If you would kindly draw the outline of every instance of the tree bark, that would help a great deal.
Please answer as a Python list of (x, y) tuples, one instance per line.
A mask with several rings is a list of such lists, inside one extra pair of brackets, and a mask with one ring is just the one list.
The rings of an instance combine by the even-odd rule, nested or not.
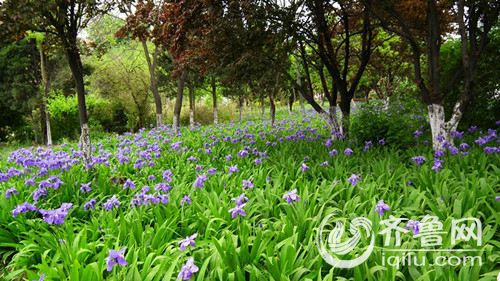
[(184, 94), (185, 79), (187, 75), (187, 71), (185, 69), (177, 78), (177, 95), (175, 104), (174, 108), (173, 121), (173, 126), (175, 133), (176, 131), (177, 133), (180, 128), (180, 117), (182, 106), (183, 92)]
[(40, 47), (41, 72), (43, 91), (43, 105), (45, 113), (46, 130), (47, 142), (46, 141), (47, 146), (51, 146), (52, 144), (51, 128), (50, 121), (50, 114), (47, 107), (49, 87), (49, 78), (48, 76), (46, 62), (47, 64), (47, 58), (44, 51), (43, 46), (41, 42)]
[(262, 93), (261, 98), (261, 117), (264, 118), (265, 118), (265, 109), (264, 96)]
[(242, 94), (240, 89), (238, 98), (239, 114), (239, 122), (242, 122), (243, 118), (243, 99)]
[(150, 90), (152, 91), (155, 103), (156, 111), (156, 126), (159, 127), (163, 125), (162, 116), (162, 102), (159, 93), (156, 79), (155, 74), (157, 66), (157, 60), (158, 50), (156, 46), (153, 52), (153, 59), (152, 61), (148, 50), (147, 41), (145, 40), (141, 40), (145, 55), (148, 66), (149, 73), (150, 77)]
[(40, 111), (40, 118), (41, 136), (41, 143), (42, 145), (46, 145), (47, 144), (47, 140), (46, 138), (47, 134), (46, 119), (46, 114), (44, 97), (42, 95), (41, 100), (39, 105)]
[[(295, 55), (296, 65), (296, 77), (297, 81), (296, 83), (300, 86), (302, 86), (301, 75), (300, 71), (300, 67), (299, 56), (297, 55)], [(304, 99), (303, 95), (299, 94), (299, 101), (301, 109), (303, 115), (305, 115), (305, 110)]]
[(275, 125), (275, 107), (274, 98), (274, 94), (270, 93), (269, 95), (270, 105), (270, 110), (271, 124), (273, 128)]
[(216, 84), (215, 75), (212, 75), (211, 83), (212, 89), (213, 106), (214, 120), (214, 124), (218, 124), (218, 116), (217, 105), (217, 101)]
[(195, 124), (194, 117), (195, 105), (194, 90), (194, 86), (193, 81), (189, 80), (188, 84), (189, 96), (189, 124), (190, 129), (194, 128)]
[(33, 111), (31, 111), (30, 116), (32, 121), (34, 134), (35, 136), (35, 144), (38, 144), (38, 133), (37, 122), (35, 122), (35, 119), (33, 115)]

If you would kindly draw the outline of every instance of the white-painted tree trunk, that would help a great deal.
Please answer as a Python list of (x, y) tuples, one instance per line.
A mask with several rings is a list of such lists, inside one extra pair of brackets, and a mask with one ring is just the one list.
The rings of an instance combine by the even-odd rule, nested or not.
[(85, 124), (82, 124), (81, 129), (80, 143), (82, 151), (82, 163), (86, 170), (87, 169), (89, 164), (90, 164), (91, 158), (91, 146), (90, 133), (89, 128), (87, 123), (83, 123)]
[(322, 111), (320, 114), (320, 115), (325, 121), (330, 131), (330, 135), (333, 140), (336, 136), (335, 133), (339, 131), (340, 130), (339, 125), (335, 117), (334, 117), (326, 111)]
[(162, 114), (157, 113), (156, 116), (156, 122), (157, 126), (162, 126), (158, 124), (163, 124), (162, 119)]
[(179, 132), (178, 131), (180, 127), (180, 117), (179, 115), (174, 113), (173, 118), (173, 127), (175, 132)]
[(390, 109), (389, 108), (390, 100), (390, 96), (387, 96), (386, 98), (382, 100), (383, 108), (386, 110)]
[(443, 143), (447, 142), (451, 143), (452, 139), (451, 138), (451, 131), (448, 127), (445, 121), (445, 116), (444, 107), (439, 104), (432, 104), (428, 106), (429, 120), (431, 129), (433, 149), (436, 150), (443, 150)]

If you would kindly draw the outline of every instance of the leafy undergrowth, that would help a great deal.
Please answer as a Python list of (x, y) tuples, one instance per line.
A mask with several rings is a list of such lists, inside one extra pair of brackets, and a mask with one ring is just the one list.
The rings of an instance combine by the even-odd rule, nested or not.
[[(500, 201), (494, 201), (500, 190), (500, 160), (496, 131), (480, 132), (472, 130), (455, 134), (456, 147), (450, 146), (436, 156), (425, 140), (429, 134), (426, 129), (414, 135), (414, 145), (403, 150), (382, 139), (369, 143), (353, 141), (328, 141), (327, 128), (315, 114), (305, 117), (282, 114), (275, 129), (266, 121), (198, 127), (191, 130), (184, 128), (178, 134), (168, 127), (113, 137), (95, 145), (91, 167), (87, 172), (79, 162), (80, 153), (75, 145), (64, 145), (56, 151), (35, 148), (13, 151), (0, 170), (0, 190), (5, 192), (0, 199), (0, 256), (3, 267), (0, 278), (7, 280), (38, 280), (43, 273), (46, 280), (171, 280), (179, 278), (202, 280), (493, 280), (498, 273), (500, 237), (498, 233)], [(376, 232), (380, 231), (379, 222), (392, 216), (422, 221), (425, 215), (435, 216), (447, 226), (454, 219), (472, 217), (480, 219), (483, 225), (481, 252), (482, 264), (437, 267), (433, 266), (386, 266), (380, 251), (376, 250), (364, 263), (352, 269), (334, 268), (322, 259), (316, 245), (317, 231), (323, 219), (334, 212), (338, 218), (349, 219), (362, 216), (372, 221)], [(402, 236), (402, 249), (418, 248), (417, 240), (408, 233)], [(382, 216), (374, 210), (381, 199), (390, 207)], [(458, 244), (459, 249), (478, 249), (473, 241)], [(443, 247), (451, 248), (449, 236), (443, 235)], [(430, 259), (443, 253), (418, 252)], [(384, 245), (383, 236), (376, 237), (376, 245)], [(425, 117), (414, 121), (426, 126)], [(194, 245), (188, 240), (182, 241), (192, 235)]]

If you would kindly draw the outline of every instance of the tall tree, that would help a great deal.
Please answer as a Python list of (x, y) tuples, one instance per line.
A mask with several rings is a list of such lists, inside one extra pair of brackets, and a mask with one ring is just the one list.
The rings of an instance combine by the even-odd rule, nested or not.
[(158, 46), (156, 44), (151, 55), (150, 53), (148, 45), (151, 35), (151, 27), (154, 22), (158, 21), (157, 13), (154, 12), (157, 7), (154, 1), (150, 0), (139, 0), (135, 6), (135, 12), (133, 12), (130, 3), (125, 3), (120, 6), (122, 11), (125, 11), (127, 15), (126, 24), (119, 29), (115, 34), (119, 37), (129, 36), (140, 41), (142, 45), (148, 66), (150, 78), (150, 89), (154, 97), (156, 113), (156, 125), (159, 126), (163, 125), (163, 121), (162, 114), (163, 114), (161, 97), (159, 93), (157, 79), (156, 77), (158, 69), (158, 56), (160, 51)]
[(91, 144), (85, 98), (85, 88), (83, 78), (83, 69), (77, 39), (78, 34), (88, 23), (93, 18), (103, 14), (109, 11), (114, 3), (112, 1), (98, 0), (93, 1), (75, 0), (60, 1), (56, 0), (5, 0), (0, 7), (0, 34), (3, 36), (23, 35), (26, 30), (52, 33), (58, 37), (63, 48), (75, 82), (75, 86), (78, 99), (78, 104), (79, 118), (81, 130), (80, 143), (82, 151), (82, 163), (86, 168), (90, 162), (91, 154)]
[[(434, 149), (442, 149), (443, 142), (452, 143), (451, 132), (455, 130), (469, 103), (477, 94), (474, 90), (475, 79), (474, 73), (480, 57), (489, 41), (489, 35), (492, 27), (498, 23), (500, 8), (500, 3), (496, 1), (479, 0), (439, 1), (390, 1), (386, 0), (370, 1), (364, 0), (365, 5), (378, 17), (385, 29), (402, 37), (409, 43), (413, 56), (414, 75), (423, 101), (427, 104), (431, 128)], [(462, 64), (447, 81), (442, 81), (442, 70), (440, 57), (442, 43), (447, 32), (453, 32), (452, 27), (458, 27), (457, 33), (460, 37)], [(446, 121), (442, 101), (462, 75), (463, 76), (462, 91), (460, 97), (456, 102), (450, 119)], [(421, 63), (424, 53), (420, 43), (422, 39), (425, 43), (426, 51), (427, 72), (423, 72)]]

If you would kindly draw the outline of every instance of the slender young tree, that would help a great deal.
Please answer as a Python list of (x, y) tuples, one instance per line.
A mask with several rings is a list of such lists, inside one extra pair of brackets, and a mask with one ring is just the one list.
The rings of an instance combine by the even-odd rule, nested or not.
[(78, 99), (78, 104), (79, 118), (81, 130), (80, 143), (82, 151), (82, 164), (87, 168), (91, 158), (91, 145), (90, 134), (85, 96), (85, 87), (83, 79), (83, 71), (77, 37), (79, 32), (88, 24), (90, 19), (109, 12), (114, 4), (114, 1), (98, 0), (92, 1), (70, 0), (65, 1), (47, 0), (43, 1), (29, 0), (5, 0), (0, 7), (0, 32), (3, 36), (22, 35), (26, 31), (34, 31), (50, 33), (56, 35), (59, 39), (63, 48), (75, 82), (75, 87)]

